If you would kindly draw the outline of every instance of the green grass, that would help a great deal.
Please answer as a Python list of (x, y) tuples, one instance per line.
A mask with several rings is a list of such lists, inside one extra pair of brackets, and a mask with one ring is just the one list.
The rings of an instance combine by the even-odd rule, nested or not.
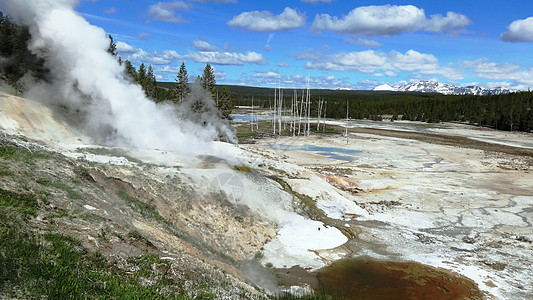
[(333, 127), (329, 126), (330, 127), (326, 127), (325, 130), (323, 128), (318, 131), (316, 130), (311, 130), (312, 133), (318, 134), (331, 135), (337, 134), (341, 134), (344, 133), (340, 130), (338, 130)]
[(31, 151), (27, 149), (10, 145), (0, 145), (0, 158), (7, 160), (24, 161), (31, 164), (35, 159), (44, 158), (49, 158), (51, 154), (41, 151)]
[(248, 139), (253, 138), (259, 135), (257, 131), (245, 130), (242, 129), (238, 130), (236, 135), (239, 143), (245, 143)]
[(66, 184), (59, 182), (53, 182), (47, 179), (43, 178), (37, 178), (36, 182), (42, 185), (55, 188), (63, 191), (67, 193), (68, 197), (72, 199), (82, 199), (82, 195), (75, 191), (71, 188), (71, 187)]
[[(0, 206), (0, 296), (21, 298), (74, 299), (189, 299), (188, 297), (168, 291), (155, 279), (162, 276), (152, 269), (153, 263), (161, 263), (158, 257), (150, 256), (144, 256), (133, 258), (128, 261), (130, 267), (134, 267), (137, 271), (132, 275), (107, 263), (100, 253), (86, 254), (76, 239), (57, 233), (47, 233), (40, 239), (25, 231), (22, 225), (13, 215)], [(147, 279), (154, 283), (149, 286), (143, 286)]]
[(1, 168), (0, 171), (0, 177), (4, 177), (13, 176), (14, 174), (14, 173), (6, 169)]
[(137, 231), (131, 231), (128, 233), (128, 237), (129, 237), (133, 239), (138, 240), (143, 239), (142, 235)]
[(140, 213), (144, 217), (149, 217), (166, 224), (167, 220), (162, 217), (156, 210), (155, 206), (147, 204), (121, 190), (116, 192), (120, 198), (126, 201), (129, 205)]
[(2, 189), (0, 189), (0, 207), (11, 207), (25, 216), (35, 216), (37, 212), (38, 204), (37, 198), (35, 195), (18, 193), (13, 192)]

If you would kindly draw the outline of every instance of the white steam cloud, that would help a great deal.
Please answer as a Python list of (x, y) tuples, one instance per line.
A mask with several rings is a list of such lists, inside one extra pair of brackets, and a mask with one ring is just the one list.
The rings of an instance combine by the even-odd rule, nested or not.
[[(86, 131), (94, 137), (106, 132), (105, 140), (121, 141), (136, 148), (173, 150), (205, 154), (219, 153), (217, 143), (210, 142), (222, 135), (232, 137), (230, 125), (222, 123), (213, 123), (218, 119), (206, 114), (214, 110), (205, 111), (199, 118), (204, 121), (199, 125), (190, 119), (179, 118), (175, 109), (158, 105), (146, 98), (143, 91), (139, 86), (128, 81), (124, 74), (123, 67), (106, 51), (109, 45), (109, 41), (104, 30), (90, 24), (74, 10), (77, 0), (34, 0), (30, 1), (10, 0), (0, 0), (0, 7), (15, 21), (29, 26), (32, 37), (30, 50), (46, 59), (47, 66), (53, 73), (52, 84), (47, 84), (44, 91), (42, 85), (29, 94), (39, 93), (39, 98), (51, 98), (45, 101), (60, 103), (84, 113), (86, 119), (83, 125)], [(206, 103), (213, 102), (208, 95), (203, 95), (201, 100), (196, 92), (195, 99)]]

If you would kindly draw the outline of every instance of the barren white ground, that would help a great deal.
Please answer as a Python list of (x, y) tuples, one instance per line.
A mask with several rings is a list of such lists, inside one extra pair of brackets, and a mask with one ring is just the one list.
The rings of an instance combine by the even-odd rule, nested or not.
[[(533, 177), (532, 158), (514, 156), (477, 150), (367, 134), (351, 134), (349, 140), (339, 137), (283, 137), (258, 140), (256, 144), (243, 146), (268, 168), (281, 171), (294, 190), (316, 199), (318, 205), (329, 217), (346, 220), (345, 226), (358, 227), (361, 231), (358, 237), (335, 250), (319, 252), (323, 263), (348, 255), (355, 256), (365, 255), (380, 259), (415, 261), (457, 272), (474, 280), (487, 295), (499, 299), (525, 299), (533, 296), (531, 281), (533, 277)], [(370, 122), (350, 122), (349, 126), (382, 128), (417, 132), (421, 131), (469, 137), (494, 143), (533, 148), (533, 134), (501, 132), (456, 124), (442, 124), (432, 128), (424, 124)], [(316, 268), (316, 260), (306, 263), (299, 259), (279, 255), (279, 243), (300, 244), (296, 231), (293, 239), (280, 238), (267, 245), (265, 260), (279, 267), (295, 265)], [(314, 151), (271, 149), (272, 144), (296, 146), (310, 145), (359, 150), (351, 162), (328, 158)], [(312, 237), (318, 244), (323, 237), (315, 227)], [(357, 188), (357, 194), (339, 188), (343, 186)]]

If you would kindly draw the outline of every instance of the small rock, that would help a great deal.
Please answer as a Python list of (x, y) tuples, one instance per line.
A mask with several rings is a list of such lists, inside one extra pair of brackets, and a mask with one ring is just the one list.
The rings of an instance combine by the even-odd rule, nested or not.
[(92, 210), (90, 211), (94, 210), (98, 209), (90, 205), (84, 205), (83, 207), (88, 210)]
[(463, 237), (462, 241), (469, 244), (474, 244), (476, 241), (476, 239), (472, 237), (464, 236), (466, 237)]

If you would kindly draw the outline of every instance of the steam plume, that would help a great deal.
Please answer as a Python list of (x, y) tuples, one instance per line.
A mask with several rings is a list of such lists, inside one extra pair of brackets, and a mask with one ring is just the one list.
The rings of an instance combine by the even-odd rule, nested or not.
[[(45, 58), (53, 76), (51, 85), (46, 86), (47, 95), (56, 102), (62, 102), (69, 107), (84, 112), (87, 117), (84, 125), (87, 132), (94, 137), (103, 132), (107, 132), (106, 139), (113, 137), (115, 142), (119, 140), (137, 148), (174, 150), (205, 154), (216, 153), (217, 144), (208, 141), (216, 140), (221, 132), (228, 135), (232, 132), (227, 124), (215, 124), (212, 118), (200, 126), (190, 120), (178, 119), (175, 111), (167, 107), (159, 106), (146, 98), (142, 89), (125, 78), (123, 69), (113, 57), (106, 52), (109, 42), (104, 30), (90, 24), (74, 10), (77, 0), (34, 0), (30, 1), (10, 0), (0, 0), (0, 7), (16, 22), (29, 26), (32, 39), (30, 47), (31, 51)], [(39, 98), (43, 98), (43, 90), (41, 85), (38, 90)]]

